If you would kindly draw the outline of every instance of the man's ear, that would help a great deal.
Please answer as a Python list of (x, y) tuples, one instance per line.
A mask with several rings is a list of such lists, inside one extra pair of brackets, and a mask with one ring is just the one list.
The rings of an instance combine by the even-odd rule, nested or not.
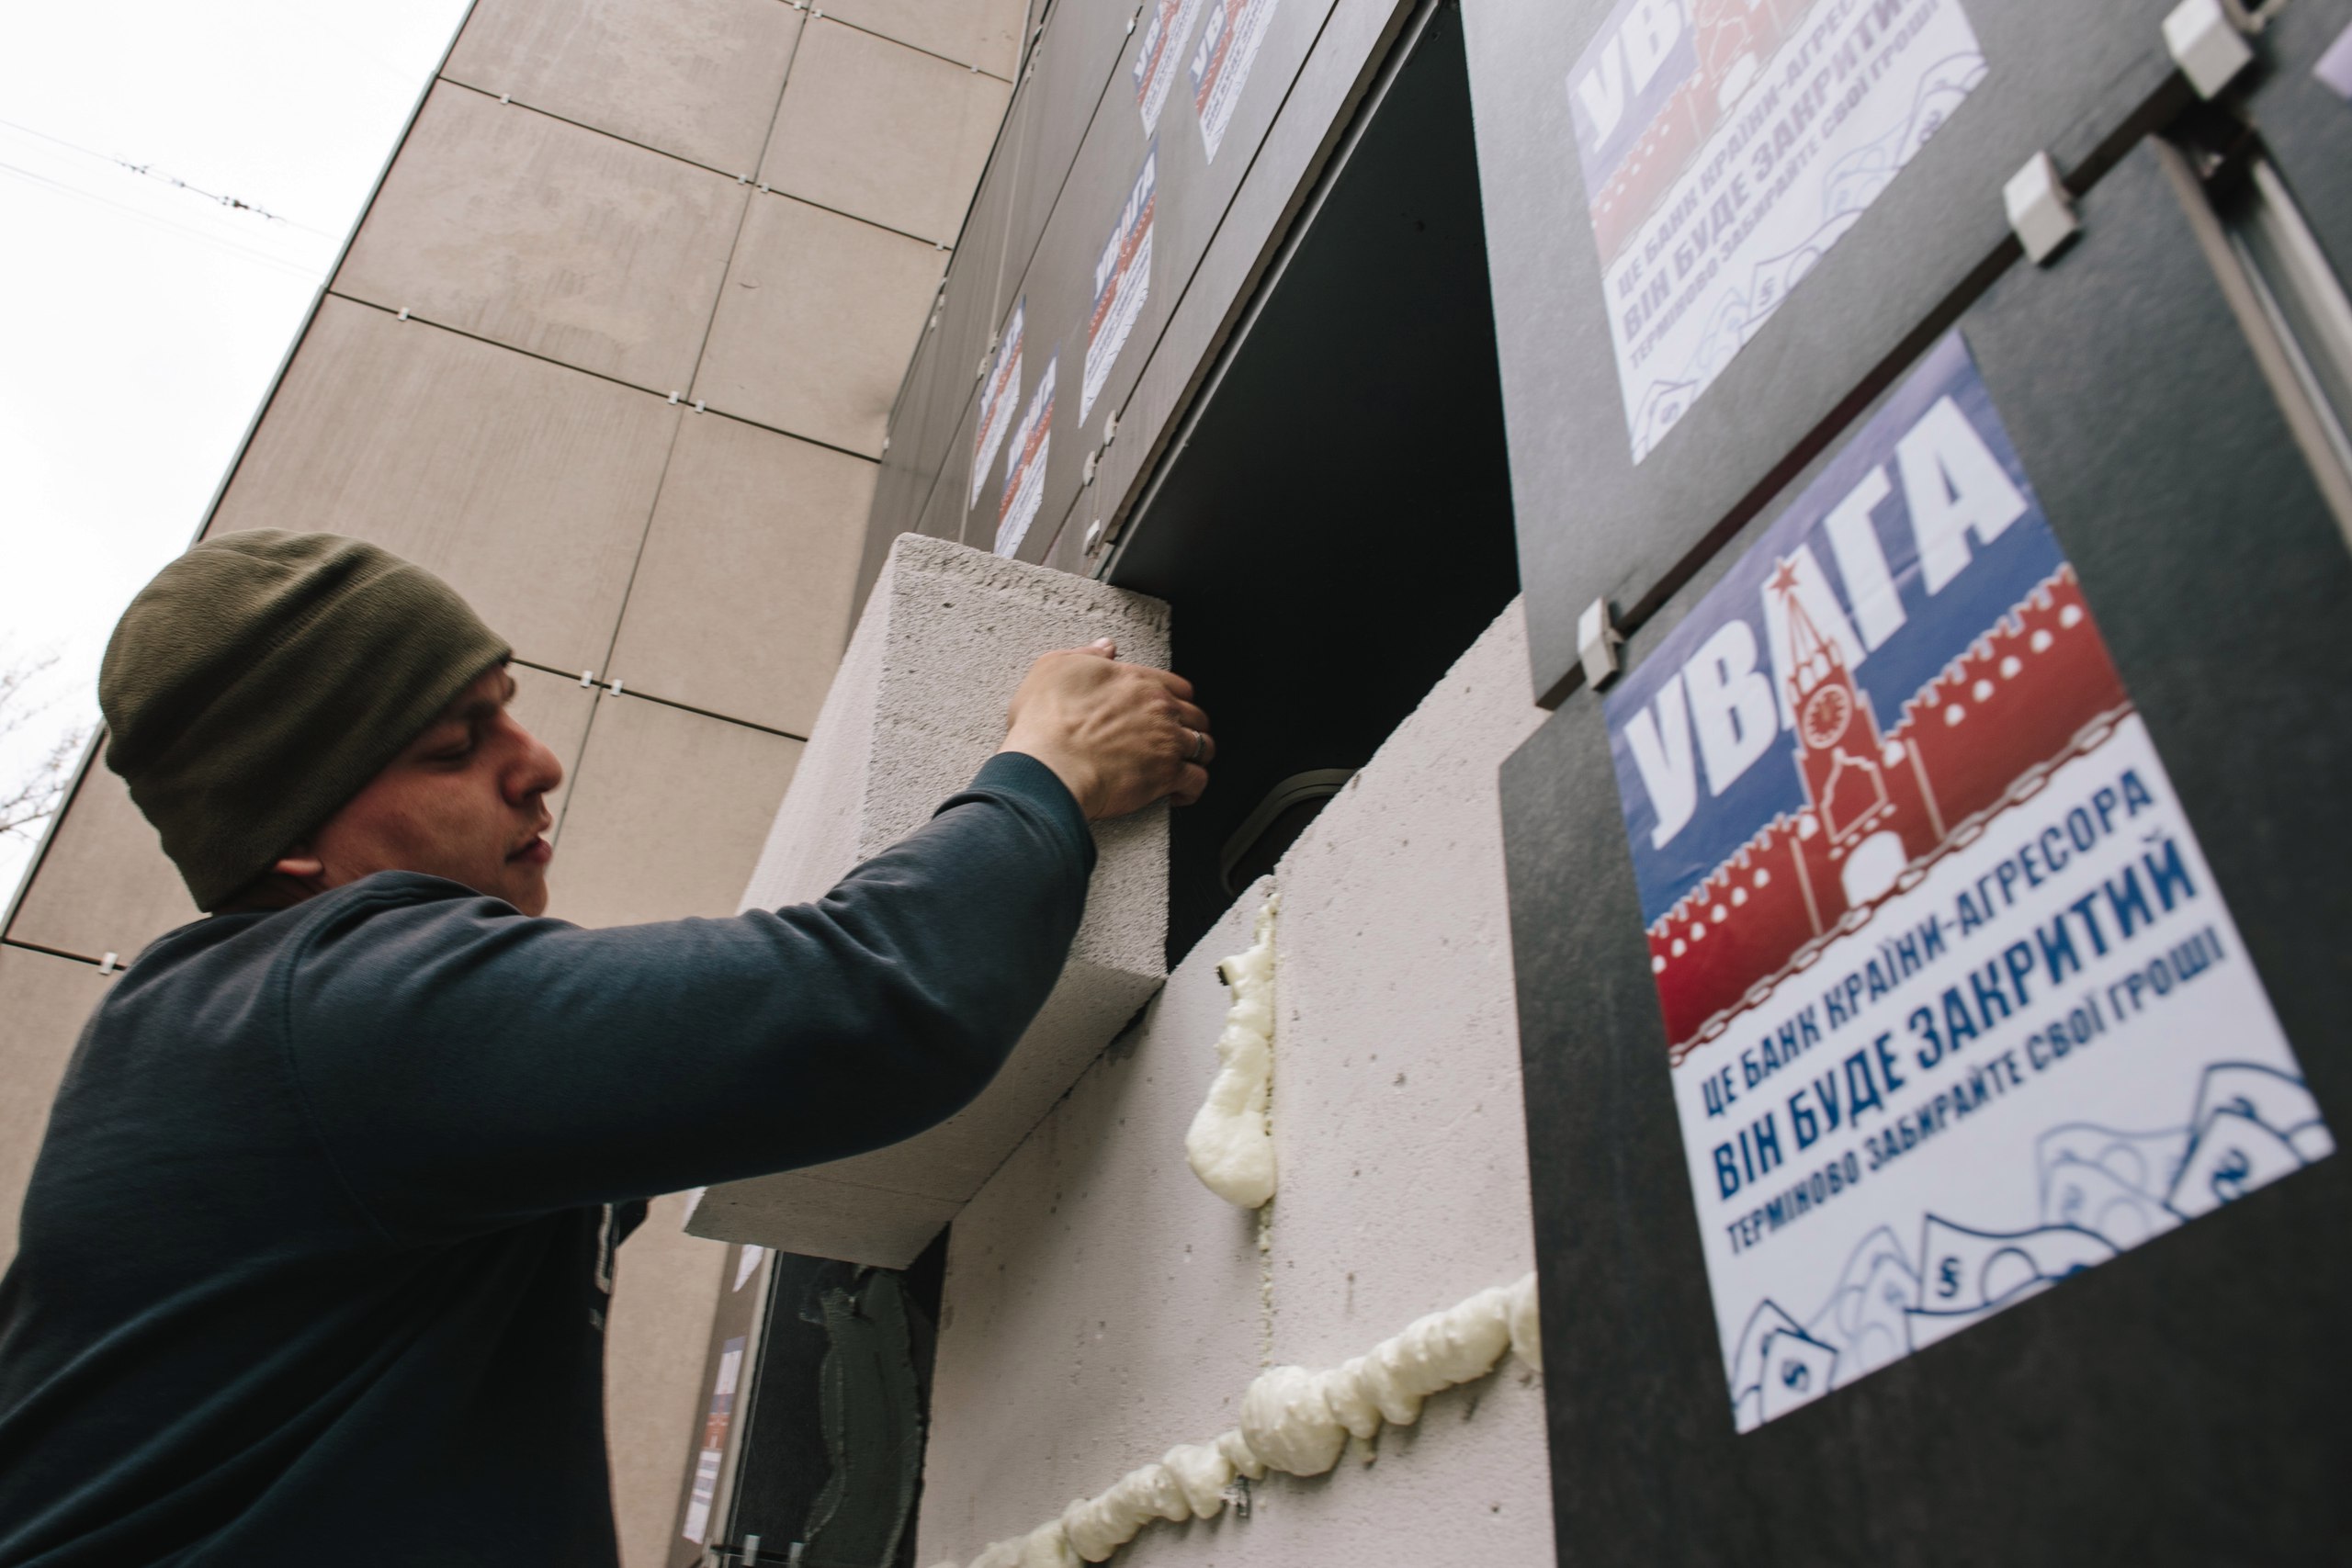
[(274, 862), (270, 869), (271, 874), (301, 882), (310, 882), (322, 876), (324, 869), (322, 860), (316, 856), (308, 842), (299, 842), (289, 847), (286, 854)]

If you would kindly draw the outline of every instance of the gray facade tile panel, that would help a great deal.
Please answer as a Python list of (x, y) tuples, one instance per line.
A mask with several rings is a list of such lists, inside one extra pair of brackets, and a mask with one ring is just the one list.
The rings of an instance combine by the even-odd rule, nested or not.
[(694, 382), (693, 396), (718, 411), (878, 459), (891, 408), (948, 256), (936, 246), (780, 195), (757, 195), (750, 209)]
[(208, 531), (215, 535), (250, 528), (325, 529), (371, 539), (445, 576), (526, 660), (560, 670), (602, 669), (682, 410), (658, 397), (332, 296), (323, 302), (229, 483)]
[(630, 690), (801, 736), (812, 727), (849, 629), (851, 595), (877, 475), (875, 462), (718, 416), (706, 414), (686, 421), (671, 458), (607, 671)]
[(113, 952), (125, 963), (156, 938), (201, 916), (174, 864), (164, 853), (157, 834), (133, 802), (124, 781), (95, 759), (62, 810), (6, 932), (7, 938), (96, 960)]
[(939, 243), (956, 241), (977, 179), (1002, 123), (1011, 89), (1001, 81), (866, 32), (822, 17), (808, 23), (761, 165), (760, 179), (777, 191)]
[(971, 67), (1002, 80), (1010, 80), (1016, 67), (1026, 0), (834, 0), (824, 7), (826, 16)]
[(775, 0), (480, 0), (443, 70), (444, 77), (730, 174), (750, 173), (758, 164), (806, 13)]
[(550, 914), (582, 925), (607, 926), (734, 912), (803, 746), (799, 741), (638, 696), (605, 694), (598, 700), (567, 809), (558, 854), (549, 868)]
[(662, 393), (684, 387), (693, 374), (751, 188), (723, 175), (464, 87), (441, 83), (430, 95), (334, 278), (336, 291)]

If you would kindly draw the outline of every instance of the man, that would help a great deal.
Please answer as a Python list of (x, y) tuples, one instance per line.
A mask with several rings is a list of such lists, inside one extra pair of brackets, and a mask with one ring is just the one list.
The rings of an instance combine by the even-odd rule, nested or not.
[(924, 827), (809, 907), (594, 931), (543, 918), (556, 759), (513, 718), (507, 649), (443, 582), (376, 547), (332, 536), (253, 532), (202, 543), (155, 578), (117, 627), (100, 675), (108, 753), (209, 917), (158, 940), (112, 985), (70, 1062), (24, 1206), (21, 1251), (0, 1284), (0, 1565), (543, 1564), (586, 1568), (616, 1562), (602, 1426), (602, 1330), (617, 1221), (648, 1196), (836, 1158), (898, 1141), (955, 1112), (986, 1085), (1049, 991), (1080, 921), (1093, 849), (1087, 820), (1200, 795), (1212, 743), (1182, 679), (1119, 663), (1107, 642), (1040, 659), (1012, 701), (1005, 748)]

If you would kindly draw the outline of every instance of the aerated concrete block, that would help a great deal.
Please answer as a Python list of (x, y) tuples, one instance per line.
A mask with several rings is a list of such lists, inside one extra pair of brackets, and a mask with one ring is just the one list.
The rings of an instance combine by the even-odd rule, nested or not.
[[(1008, 701), (1037, 655), (1111, 636), (1125, 661), (1165, 666), (1170, 651), (1169, 608), (1159, 601), (939, 540), (907, 534), (898, 540), (868, 601), (745, 894), (742, 908), (774, 908), (818, 899), (854, 866), (922, 826), (1001, 746)], [(1167, 808), (1158, 807), (1094, 828), (1099, 852), (1085, 917), (1056, 989), (995, 1081), (959, 1115), (906, 1143), (825, 1166), (714, 1188), (689, 1224), (694, 1234), (860, 1262), (902, 1267), (972, 1195), (1162, 982), (1167, 899)]]

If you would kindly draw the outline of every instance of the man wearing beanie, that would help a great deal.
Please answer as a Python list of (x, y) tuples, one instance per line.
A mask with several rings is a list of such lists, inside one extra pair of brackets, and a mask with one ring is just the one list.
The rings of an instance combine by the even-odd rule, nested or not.
[(562, 769), (509, 713), (508, 648), (437, 578), (372, 546), (330, 535), (260, 531), (208, 540), (163, 570), (124, 615), (99, 678), (107, 753), (209, 917), (159, 939), (112, 986), (72, 1057), (25, 1201), (19, 1254), (0, 1283), (0, 1567), (524, 1564), (608, 1568), (616, 1562), (603, 1434), (602, 1333), (614, 1249), (648, 1196), (834, 1159), (900, 1140), (952, 1114), (984, 1087), (1050, 991), (1079, 923), (1094, 852), (1087, 820), (1200, 794), (1213, 748), (1185, 682), (1116, 661), (1107, 643), (1041, 658), (1014, 698), (1006, 746), (922, 829), (808, 907), (593, 931), (545, 918), (549, 792)]

